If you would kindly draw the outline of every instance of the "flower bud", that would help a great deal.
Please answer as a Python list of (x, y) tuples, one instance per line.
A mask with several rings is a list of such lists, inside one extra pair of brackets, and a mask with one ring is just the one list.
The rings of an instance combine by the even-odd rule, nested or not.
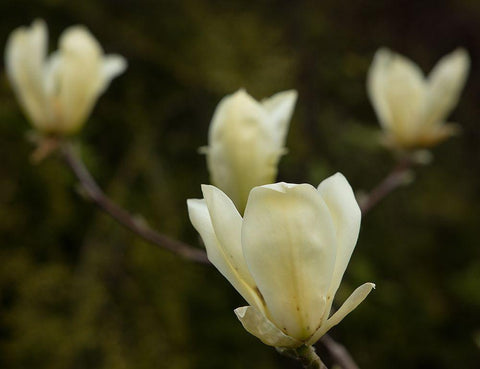
[(59, 49), (47, 57), (48, 37), (46, 24), (41, 20), (36, 20), (29, 28), (21, 27), (13, 31), (9, 37), (5, 53), (6, 72), (18, 99), (27, 116), (35, 128), (45, 134), (62, 135), (72, 134), (79, 130), (84, 123), (98, 98), (107, 88), (111, 80), (126, 69), (126, 62), (123, 57), (116, 55), (104, 55), (102, 48), (88, 30), (82, 26), (73, 26), (64, 31), (59, 40)]
[(277, 172), (277, 167), (280, 157), (287, 151), (284, 147), (289, 124), (297, 96), (297, 92), (292, 90), (279, 93), (261, 102), (255, 100), (242, 89), (226, 97), (218, 104), (209, 129), (209, 145), (205, 151), (207, 155), (207, 163), (212, 183), (223, 191), (233, 200), (239, 211), (243, 212), (250, 190), (256, 186), (274, 182)]
[(408, 59), (387, 49), (380, 49), (375, 55), (374, 60), (369, 70), (367, 86), (370, 99), (385, 133), (385, 141), (391, 146), (402, 149), (412, 149), (433, 146), (459, 131), (454, 124), (444, 124), (447, 117), (457, 104), (461, 92), (466, 81), (470, 62), (467, 52), (462, 49), (458, 49), (442, 58), (436, 65), (428, 77), (424, 75), (418, 66)]

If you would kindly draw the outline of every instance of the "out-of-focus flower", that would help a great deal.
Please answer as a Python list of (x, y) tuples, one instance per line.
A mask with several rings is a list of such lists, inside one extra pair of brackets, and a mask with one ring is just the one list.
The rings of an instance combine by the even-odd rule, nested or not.
[(105, 55), (100, 45), (87, 29), (81, 26), (74, 26), (65, 30), (59, 39), (59, 49), (47, 57), (48, 37), (46, 24), (41, 20), (35, 20), (30, 27), (21, 27), (13, 31), (9, 37), (5, 53), (6, 72), (18, 99), (21, 105), (32, 124), (37, 130), (45, 134), (64, 135), (75, 133), (84, 123), (98, 98), (105, 90), (112, 79), (124, 71), (126, 67), (126, 62), (123, 57), (116, 55)]
[(337, 324), (350, 312), (358, 306), (374, 287), (373, 283), (366, 283), (357, 288), (336, 313), (329, 317), (334, 296), (340, 284), (357, 240), (360, 225), (361, 213), (351, 188), (344, 176), (338, 173), (323, 181), (316, 190), (312, 185), (279, 183), (255, 187), (250, 194), (243, 219), (233, 203), (222, 191), (213, 186), (202, 186), (204, 200), (192, 199), (187, 201), (191, 221), (205, 243), (209, 259), (247, 301), (249, 306), (237, 308), (235, 312), (245, 329), (268, 345), (279, 347), (294, 347), (313, 344), (332, 327)]
[(408, 149), (432, 146), (454, 134), (457, 130), (454, 124), (444, 124), (448, 115), (457, 104), (468, 74), (470, 61), (467, 52), (462, 49), (458, 49), (442, 58), (426, 78), (418, 66), (408, 59), (387, 49), (380, 49), (376, 53), (368, 74), (367, 89), (373, 106), (380, 122), (386, 134), (385, 140), (389, 145), (403, 149)]
[(209, 145), (205, 150), (207, 157), (207, 163), (212, 183), (223, 191), (233, 200), (239, 211), (243, 212), (250, 191), (253, 187), (274, 182), (277, 174), (277, 166), (281, 156), (287, 151), (284, 147), (289, 124), (297, 97), (297, 92), (292, 90), (279, 93), (258, 103), (242, 89), (235, 93), (227, 96), (221, 100), (216, 109), (209, 130)]

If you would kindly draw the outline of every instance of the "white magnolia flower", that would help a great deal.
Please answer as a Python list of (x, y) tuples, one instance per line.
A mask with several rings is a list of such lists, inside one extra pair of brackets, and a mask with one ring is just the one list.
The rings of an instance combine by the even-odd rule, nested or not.
[(78, 130), (84, 123), (98, 98), (105, 90), (112, 79), (124, 71), (126, 67), (126, 63), (123, 57), (116, 55), (104, 55), (100, 45), (87, 29), (81, 26), (73, 26), (64, 31), (59, 40), (59, 49), (47, 57), (48, 41), (47, 26), (42, 20), (35, 20), (30, 27), (21, 27), (12, 32), (8, 40), (5, 53), (6, 72), (19, 101), (28, 117), (35, 128), (45, 133), (58, 134), (71, 134)]
[(382, 127), (385, 131), (388, 143), (400, 148), (429, 147), (456, 133), (455, 125), (443, 123), (451, 111), (457, 104), (468, 74), (470, 61), (467, 52), (462, 49), (458, 49), (442, 58), (426, 78), (418, 66), (408, 59), (387, 49), (380, 49), (375, 55), (374, 60), (369, 70), (367, 87), (370, 98)]
[(275, 94), (271, 97), (260, 102), (256, 101), (242, 89), (233, 94), (223, 98), (216, 108), (209, 130), (209, 145), (205, 151), (207, 155), (207, 164), (210, 174), (212, 183), (226, 193), (233, 201), (239, 210), (243, 212), (250, 190), (256, 186), (274, 182), (277, 174), (277, 167), (280, 157), (287, 151), (284, 147), (290, 119), (292, 115), (297, 96), (296, 91), (291, 90)]
[(338, 173), (323, 181), (316, 190), (312, 185), (279, 183), (255, 187), (250, 194), (243, 219), (233, 203), (222, 191), (213, 186), (202, 185), (204, 200), (191, 199), (187, 201), (191, 221), (205, 243), (209, 259), (247, 301), (249, 306), (237, 308), (235, 312), (245, 329), (268, 345), (279, 347), (296, 347), (304, 344), (311, 345), (359, 305), (374, 287), (373, 283), (366, 283), (356, 289), (339, 310), (329, 317), (334, 296), (339, 286), (356, 243), (360, 225), (361, 213), (351, 188), (344, 176)]

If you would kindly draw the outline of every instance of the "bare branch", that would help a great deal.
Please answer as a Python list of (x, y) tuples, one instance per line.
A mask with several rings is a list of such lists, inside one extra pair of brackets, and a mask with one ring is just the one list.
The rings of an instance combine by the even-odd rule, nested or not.
[(346, 369), (360, 369), (354, 361), (347, 349), (341, 344), (337, 342), (330, 336), (326, 333), (319, 341), (326, 347), (335, 363), (337, 363), (341, 368)]
[(82, 161), (75, 151), (70, 142), (62, 142), (60, 149), (63, 158), (68, 166), (74, 174), (88, 197), (95, 204), (119, 223), (149, 242), (162, 248), (179, 255), (186, 259), (196, 262), (205, 264), (209, 263), (205, 252), (187, 244), (164, 235), (155, 231), (142, 222), (137, 221), (134, 216), (116, 204), (106, 196), (87, 169)]
[(410, 170), (414, 163), (411, 159), (405, 158), (400, 160), (396, 166), (392, 170), (377, 186), (372, 189), (365, 200), (360, 205), (361, 210), (363, 216), (367, 213), (382, 200), (389, 194), (399, 187), (405, 184), (405, 177), (409, 170)]

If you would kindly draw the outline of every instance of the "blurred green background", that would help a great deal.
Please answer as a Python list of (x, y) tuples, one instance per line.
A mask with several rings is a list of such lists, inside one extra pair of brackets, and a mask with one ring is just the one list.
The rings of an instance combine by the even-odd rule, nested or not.
[[(289, 154), (281, 160), (279, 180), (315, 184), (336, 171), (343, 172), (356, 190), (370, 190), (394, 165), (394, 156), (377, 144), (378, 124), (365, 92), (365, 75), (377, 47), (386, 46), (411, 57), (427, 72), (440, 57), (461, 45), (469, 50), (473, 68), (461, 101), (451, 119), (461, 123), (464, 133), (434, 149), (434, 163), (417, 171), (414, 183), (393, 193), (364, 219), (358, 244), (337, 297), (341, 303), (357, 285), (369, 280), (377, 283), (377, 290), (330, 334), (347, 346), (361, 368), (453, 368), (472, 369), (480, 367), (480, 250), (480, 122), (480, 2), (476, 0), (293, 1), (145, 0), (75, 1), (53, 0), (1, 0), (0, 40), (3, 46), (10, 31), (41, 16), (48, 22), (52, 50), (62, 30), (72, 24), (86, 24), (108, 52), (123, 54), (129, 61), (128, 72), (116, 79), (97, 105), (77, 142), (91, 171), (108, 194), (126, 208), (145, 217), (154, 228), (199, 246), (199, 238), (188, 221), (185, 199), (200, 196), (200, 184), (209, 182), (204, 158), (196, 149), (207, 143), (207, 128), (218, 100), (243, 86), (257, 99), (285, 89), (296, 88), (300, 94), (288, 139)], [(81, 369), (298, 368), (297, 364), (285, 359), (244, 331), (231, 310), (245, 303), (214, 268), (189, 263), (133, 236), (78, 195), (72, 175), (55, 156), (36, 166), (28, 162), (32, 147), (25, 138), (30, 129), (2, 72), (0, 79), (0, 332), (0, 369)], [(327, 364), (331, 360), (321, 349)]]

